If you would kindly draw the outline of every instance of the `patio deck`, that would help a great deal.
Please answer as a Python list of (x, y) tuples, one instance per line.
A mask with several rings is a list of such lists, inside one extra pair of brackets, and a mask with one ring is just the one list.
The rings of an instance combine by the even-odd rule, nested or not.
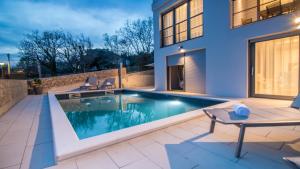
[[(55, 167), (49, 108), (48, 101), (46, 96), (28, 96), (0, 118), (0, 169), (37, 168), (46, 168), (44, 167), (67, 169), (91, 169), (95, 168), (112, 169), (170, 169), (196, 169), (200, 168), (211, 169), (219, 168), (242, 169), (246, 168), (283, 169), (291, 168), (286, 162), (282, 160), (282, 156), (300, 156), (300, 127), (248, 128), (246, 133), (245, 142), (241, 159), (234, 158), (235, 143), (238, 137), (238, 128), (232, 126), (216, 125), (215, 134), (208, 134), (209, 124), (209, 120), (205, 116), (182, 123), (139, 137), (111, 146), (70, 159), (61, 162)], [(275, 107), (284, 107), (289, 106), (290, 101), (283, 101), (263, 99), (243, 99), (245, 103), (256, 108)]]

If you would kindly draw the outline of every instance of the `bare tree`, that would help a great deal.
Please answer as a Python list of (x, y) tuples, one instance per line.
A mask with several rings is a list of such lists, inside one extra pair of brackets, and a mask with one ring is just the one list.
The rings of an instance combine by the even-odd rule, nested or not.
[(80, 72), (83, 71), (84, 73), (86, 65), (84, 61), (84, 57), (87, 55), (87, 51), (92, 48), (92, 44), (89, 38), (87, 38), (83, 35), (81, 34), (80, 36), (76, 37), (69, 33), (66, 33), (64, 36), (64, 44), (62, 49), (63, 53), (61, 58), (66, 64), (67, 62), (66, 67), (68, 67), (72, 73)]
[(25, 39), (21, 42), (19, 48), (21, 57), (30, 59), (35, 60), (50, 71), (51, 75), (57, 75), (58, 71), (57, 64), (62, 62), (63, 70), (69, 69), (67, 70), (74, 73), (85, 70), (85, 65), (83, 62), (88, 50), (91, 49), (92, 45), (90, 39), (82, 35), (75, 37), (71, 34), (58, 30), (52, 31), (47, 31), (40, 33), (36, 31), (26, 35)]
[(130, 47), (134, 54), (146, 53), (150, 53), (153, 49), (153, 31), (152, 18), (148, 18), (143, 20), (139, 19), (135, 21), (130, 22), (128, 20), (124, 27), (119, 30), (119, 33), (121, 37), (125, 40), (127, 45)]
[(115, 35), (113, 35), (109, 36), (108, 34), (104, 34), (104, 44), (106, 48), (115, 53), (119, 54), (134, 55), (144, 53), (151, 53), (153, 50), (153, 23), (152, 18), (148, 18), (143, 20), (139, 19), (134, 21), (127, 21), (125, 25), (117, 31)]
[(61, 52), (61, 49), (64, 43), (63, 41), (63, 37), (64, 35), (62, 31), (46, 31), (42, 33), (37, 32), (39, 31), (35, 31), (30, 34), (27, 34), (26, 37), (21, 43), (19, 48), (22, 54), (26, 53), (31, 55), (36, 58), (39, 63), (49, 69), (51, 73), (51, 75), (56, 75), (57, 73), (57, 61)]

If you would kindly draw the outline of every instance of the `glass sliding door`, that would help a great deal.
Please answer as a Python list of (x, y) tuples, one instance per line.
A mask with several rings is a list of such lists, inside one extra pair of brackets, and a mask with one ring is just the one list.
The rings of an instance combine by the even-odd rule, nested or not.
[(254, 85), (254, 95), (274, 96), (285, 97), (292, 97), (297, 95), (299, 91), (299, 36), (293, 36), (289, 37), (266, 41), (260, 42), (255, 43), (254, 58), (254, 75)]

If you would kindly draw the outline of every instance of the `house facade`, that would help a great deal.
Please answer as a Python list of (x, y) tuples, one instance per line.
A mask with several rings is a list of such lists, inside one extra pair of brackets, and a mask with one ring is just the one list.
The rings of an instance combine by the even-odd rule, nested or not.
[(152, 5), (154, 18), (155, 64), (155, 86), (156, 90), (175, 90), (199, 93), (217, 96), (234, 97), (242, 97), (291, 98), (297, 95), (299, 91), (299, 64), (300, 52), (299, 47), (300, 23), (299, 0), (194, 0), (154, 0)]

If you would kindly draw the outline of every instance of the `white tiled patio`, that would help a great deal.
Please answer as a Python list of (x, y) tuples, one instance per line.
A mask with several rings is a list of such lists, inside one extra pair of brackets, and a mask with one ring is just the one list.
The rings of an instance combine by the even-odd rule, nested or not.
[[(203, 117), (195, 119), (182, 123), (139, 137), (111, 146), (67, 160), (61, 162), (55, 165), (53, 147), (52, 134), (48, 101), (46, 96), (28, 96), (0, 118), (0, 169), (7, 169), (29, 168), (36, 169), (42, 168), (79, 169), (91, 169), (95, 168), (100, 169), (164, 169), (221, 169), (248, 168), (281, 169), (290, 168), (292, 167), (282, 160), (282, 156), (300, 156), (300, 127), (253, 128), (247, 130), (241, 160), (234, 157), (235, 144), (238, 136), (238, 128), (231, 126), (226, 126), (217, 124), (215, 134), (208, 134), (209, 124), (209, 118)], [(249, 105), (257, 108), (274, 107), (286, 107), (291, 103), (287, 101), (282, 101), (261, 99), (245, 99), (244, 101)]]

